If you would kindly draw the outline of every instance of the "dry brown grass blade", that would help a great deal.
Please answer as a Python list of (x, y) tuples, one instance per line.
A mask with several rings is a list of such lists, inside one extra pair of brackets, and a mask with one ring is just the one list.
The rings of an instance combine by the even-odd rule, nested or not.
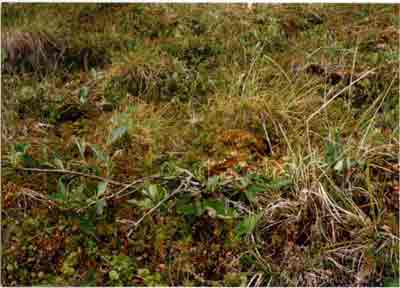
[(318, 114), (326, 108), (330, 104), (339, 96), (351, 87), (356, 83), (360, 81), (366, 77), (370, 74), (374, 72), (377, 69), (371, 69), (364, 73), (358, 78), (345, 87), (333, 96), (332, 97), (330, 100), (325, 103), (317, 110), (308, 117), (306, 123), (308, 124), (310, 120), (311, 120)]

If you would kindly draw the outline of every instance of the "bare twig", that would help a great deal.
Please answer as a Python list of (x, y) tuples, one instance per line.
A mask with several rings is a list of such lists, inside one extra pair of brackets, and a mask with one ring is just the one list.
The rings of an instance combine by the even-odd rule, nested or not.
[(316, 111), (310, 115), (306, 121), (307, 125), (308, 123), (308, 122), (323, 110), (334, 100), (344, 92), (354, 85), (354, 84), (358, 82), (367, 76), (377, 69), (373, 69), (366, 72), (357, 79), (341, 90), (337, 93), (328, 101), (323, 105)]
[(67, 174), (80, 176), (88, 178), (95, 179), (100, 181), (104, 181), (117, 186), (127, 186), (130, 184), (127, 184), (119, 182), (106, 178), (95, 175), (85, 173), (76, 171), (63, 169), (52, 169), (32, 168), (16, 168), (19, 170), (36, 172), (43, 173), (50, 173)]
[(157, 174), (146, 177), (144, 177), (136, 180), (128, 184), (120, 182), (107, 178), (91, 174), (89, 174), (77, 171), (62, 169), (52, 169), (32, 168), (16, 168), (19, 170), (25, 171), (29, 171), (43, 173), (50, 173), (67, 174), (80, 176), (97, 180), (107, 182), (113, 185), (118, 186), (124, 186), (122, 189), (115, 193), (113, 194), (120, 194), (135, 185), (146, 180), (151, 179), (158, 178), (161, 176)]
[(133, 232), (133, 231), (147, 216), (151, 214), (156, 210), (164, 203), (174, 196), (175, 195), (182, 191), (182, 187), (185, 186), (186, 183), (181, 183), (178, 188), (177, 188), (169, 195), (163, 199), (159, 202), (152, 208), (147, 212), (137, 221), (132, 224), (134, 227), (128, 232), (127, 236), (130, 237), (130, 236)]
[(140, 183), (142, 183), (146, 180), (157, 178), (158, 178), (161, 176), (157, 174), (155, 175), (154, 175), (138, 179), (135, 180), (121, 189), (114, 193), (109, 193), (109, 195), (105, 194), (102, 198), (99, 198), (89, 203), (88, 207), (89, 207), (95, 204), (100, 200), (109, 200), (113, 198), (115, 198), (119, 196), (121, 197), (126, 196), (132, 193), (137, 191), (137, 189), (132, 191), (130, 191), (124, 194), (122, 194), (130, 188)]
[(55, 205), (55, 202), (49, 199), (44, 195), (38, 192), (28, 188), (22, 188), (19, 193), (19, 194), (24, 195), (38, 201), (46, 203), (50, 205)]

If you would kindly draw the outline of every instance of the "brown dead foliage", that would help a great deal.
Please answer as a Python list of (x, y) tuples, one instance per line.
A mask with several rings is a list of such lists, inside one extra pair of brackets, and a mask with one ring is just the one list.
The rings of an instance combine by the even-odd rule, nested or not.
[(224, 131), (220, 136), (220, 141), (224, 144), (233, 147), (237, 149), (247, 149), (259, 155), (265, 155), (269, 153), (269, 148), (264, 138), (258, 136), (251, 132), (243, 130), (235, 129)]
[(55, 202), (50, 200), (47, 196), (34, 190), (30, 189), (26, 187), (22, 187), (12, 182), (8, 182), (2, 186), (3, 193), (2, 202), (2, 207), (7, 209), (11, 208), (34, 209), (38, 207), (55, 207)]
[(344, 82), (349, 85), (352, 79), (353, 81), (360, 77), (363, 73), (352, 71), (351, 66), (350, 68), (332, 65), (316, 64), (311, 64), (307, 66), (306, 71), (307, 73), (320, 76), (324, 76), (327, 82), (333, 85), (337, 84), (340, 82)]
[(10, 30), (2, 32), (1, 43), (1, 48), (4, 54), (4, 64), (2, 70), (6, 73), (23, 73), (36, 72), (43, 74), (60, 70), (60, 67), (69, 70), (78, 68), (86, 71), (90, 68), (96, 66), (104, 66), (110, 63), (109, 58), (103, 47), (96, 47), (83, 42), (66, 40), (57, 35), (53, 35), (43, 31), (29, 32), (14, 30)]
[(232, 170), (239, 165), (242, 169), (250, 171), (252, 168), (248, 162), (252, 156), (257, 158), (261, 158), (271, 152), (265, 139), (249, 131), (237, 129), (230, 129), (222, 132), (218, 137), (218, 142), (224, 149), (228, 156), (224, 159), (220, 161), (212, 160), (212, 159), (208, 161), (208, 175), (211, 176), (218, 175), (223, 173), (233, 175), (236, 173)]
[(61, 42), (45, 32), (35, 32), (13, 31), (3, 31), (1, 39), (1, 47), (4, 54), (5, 52), (5, 61), (3, 67), (3, 72), (22, 72), (35, 71), (41, 68), (46, 68), (46, 70), (56, 69), (58, 63), (64, 52), (65, 48)]

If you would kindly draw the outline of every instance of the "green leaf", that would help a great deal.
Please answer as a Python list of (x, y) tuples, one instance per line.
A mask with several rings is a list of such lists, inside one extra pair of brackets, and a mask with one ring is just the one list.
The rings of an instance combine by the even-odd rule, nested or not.
[(15, 151), (23, 154), (26, 154), (27, 149), (30, 147), (30, 144), (20, 143), (16, 143), (14, 147), (15, 147)]
[(16, 166), (21, 165), (25, 167), (35, 167), (38, 163), (38, 161), (34, 160), (28, 153), (27, 155), (27, 151), (30, 146), (29, 144), (19, 143), (18, 143), (14, 145), (14, 146), (12, 155), (10, 156), (11, 160), (13, 166)]
[(225, 206), (225, 202), (222, 199), (210, 200), (207, 199), (202, 201), (202, 212), (208, 210), (211, 215), (215, 214), (214, 215), (219, 218), (223, 218), (225, 219), (235, 217), (236, 215), (234, 210)]
[(58, 167), (54, 165), (54, 164), (47, 161), (44, 161), (40, 164), (47, 167), (55, 168), (59, 168)]
[(67, 188), (64, 182), (63, 181), (63, 177), (60, 177), (58, 183), (58, 193), (60, 193), (64, 195), (66, 195), (67, 189)]
[(105, 193), (108, 183), (107, 181), (103, 181), (103, 182), (98, 183), (97, 188), (97, 197), (99, 197), (103, 195)]
[(400, 279), (398, 278), (392, 278), (394, 279), (389, 279), (384, 281), (384, 287), (400, 287)]
[(2, 48), (1, 49), (1, 63), (3, 64), (6, 59), (8, 58), (8, 54), (6, 49)]
[(65, 201), (65, 194), (63, 193), (58, 192), (58, 193), (51, 194), (47, 197), (51, 200), (58, 201)]
[(334, 170), (336, 170), (338, 172), (342, 172), (344, 168), (344, 159), (339, 160), (336, 164), (335, 163)]
[(335, 138), (334, 142), (330, 142), (326, 143), (325, 148), (325, 162), (330, 165), (332, 165), (341, 159), (340, 158), (340, 157), (342, 153), (343, 149), (341, 141), (341, 137), (339, 129), (334, 132), (335, 134)]
[(147, 190), (148, 192), (147, 194), (152, 200), (156, 200), (158, 198), (159, 194), (158, 188), (157, 185), (152, 184), (150, 185), (149, 186)]
[(101, 200), (97, 200), (96, 203), (96, 214), (99, 216), (103, 215), (104, 209), (106, 206), (106, 200), (102, 199)]
[(250, 215), (245, 217), (238, 225), (236, 229), (236, 237), (239, 238), (251, 234), (254, 230), (258, 222), (262, 215), (260, 214), (253, 214), (255, 215)]
[(82, 159), (85, 159), (84, 152), (85, 154), (86, 145), (85, 141), (79, 142), (79, 141), (76, 137), (75, 140), (74, 138), (75, 142), (75, 143), (78, 148), (80, 155)]
[(71, 276), (73, 275), (75, 271), (74, 267), (78, 264), (79, 256), (79, 252), (75, 251), (73, 252), (71, 252), (65, 259), (61, 268), (61, 272), (65, 275), (67, 276)]
[(138, 206), (144, 209), (149, 209), (153, 207), (154, 205), (152, 200), (148, 198), (146, 198), (141, 200), (131, 199), (127, 201), (127, 202)]
[(55, 164), (57, 168), (61, 169), (65, 169), (62, 161), (58, 158), (57, 157), (54, 161)]
[(79, 92), (80, 102), (82, 104), (86, 103), (87, 99), (88, 99), (89, 91), (88, 87), (85, 86), (81, 88)]
[(254, 202), (256, 198), (256, 194), (260, 192), (264, 192), (266, 188), (261, 186), (255, 185), (251, 185), (245, 190), (245, 194), (247, 198), (250, 202)]
[(24, 167), (35, 167), (37, 165), (37, 161), (33, 159), (30, 155), (26, 154), (22, 154), (20, 158), (22, 162)]
[(95, 235), (96, 231), (96, 225), (91, 222), (88, 218), (84, 217), (80, 217), (79, 219), (80, 223), (80, 230), (86, 234)]
[(202, 214), (201, 207), (200, 203), (197, 203), (200, 201), (193, 201), (192, 197), (187, 196), (183, 196), (183, 198), (181, 198), (177, 199), (176, 204), (176, 212), (179, 214), (186, 216), (198, 216)]
[(119, 273), (116, 271), (115, 270), (111, 270), (109, 273), (109, 277), (111, 281), (115, 281), (119, 280)]
[(225, 204), (223, 200), (203, 200), (202, 203), (204, 209), (210, 208), (215, 210), (217, 214), (224, 215), (225, 213)]
[(149, 198), (154, 204), (156, 204), (162, 200), (165, 196), (166, 192), (165, 189), (164, 189), (158, 185), (154, 184), (150, 184), (143, 192), (145, 196)]
[(197, 214), (197, 210), (195, 206), (191, 203), (179, 203), (177, 200), (176, 206), (177, 204), (176, 209), (177, 213), (180, 214), (187, 216), (193, 216)]
[(115, 142), (121, 138), (127, 133), (128, 129), (128, 127), (126, 126), (122, 126), (117, 128), (112, 131), (111, 138), (109, 142), (109, 144), (115, 143)]
[(96, 269), (90, 268), (88, 271), (87, 275), (86, 273), (86, 277), (80, 284), (79, 282), (80, 286), (96, 286)]
[(278, 190), (284, 188), (286, 188), (292, 185), (292, 180), (284, 178), (282, 178), (274, 180), (267, 184), (267, 187), (274, 190)]
[(127, 48), (130, 50), (134, 49), (136, 45), (136, 42), (133, 40), (129, 40), (127, 43)]
[(211, 192), (214, 192), (217, 188), (220, 183), (220, 177), (218, 176), (211, 176), (213, 177), (209, 177), (207, 181), (207, 190)]
[(107, 156), (106, 153), (105, 154), (98, 145), (92, 144), (94, 145), (90, 145), (90, 146), (92, 150), (96, 156), (96, 159), (100, 160), (105, 162), (109, 160), (108, 154)]

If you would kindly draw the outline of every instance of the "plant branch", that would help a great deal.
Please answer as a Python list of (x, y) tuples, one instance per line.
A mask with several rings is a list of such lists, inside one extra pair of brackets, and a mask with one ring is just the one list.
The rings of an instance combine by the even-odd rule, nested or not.
[(133, 232), (133, 231), (147, 216), (151, 214), (156, 210), (164, 203), (174, 196), (175, 195), (182, 191), (182, 187), (185, 186), (186, 183), (181, 183), (178, 188), (177, 188), (169, 195), (163, 199), (159, 202), (152, 208), (147, 212), (137, 221), (132, 224), (134, 227), (128, 232), (127, 236), (130, 237), (130, 236)]

